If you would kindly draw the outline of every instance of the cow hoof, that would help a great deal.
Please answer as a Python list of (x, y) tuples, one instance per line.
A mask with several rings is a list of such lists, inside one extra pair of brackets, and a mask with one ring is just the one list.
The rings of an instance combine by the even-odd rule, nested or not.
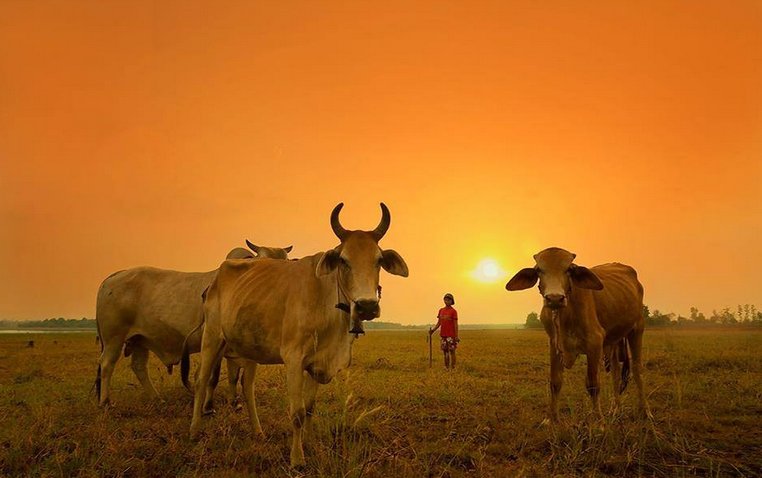
[(292, 451), (290, 459), (291, 463), (291, 469), (297, 471), (304, 471), (306, 467), (306, 461), (303, 452)]

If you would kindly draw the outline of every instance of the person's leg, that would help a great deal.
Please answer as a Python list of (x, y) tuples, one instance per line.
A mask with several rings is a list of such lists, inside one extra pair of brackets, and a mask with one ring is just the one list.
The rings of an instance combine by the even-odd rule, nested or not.
[(449, 357), (445, 339), (440, 337), (440, 348), (443, 354), (445, 367), (446, 369), (449, 368)]
[(450, 351), (450, 358), (451, 368), (454, 369), (455, 369), (456, 363), (456, 350), (454, 349)]

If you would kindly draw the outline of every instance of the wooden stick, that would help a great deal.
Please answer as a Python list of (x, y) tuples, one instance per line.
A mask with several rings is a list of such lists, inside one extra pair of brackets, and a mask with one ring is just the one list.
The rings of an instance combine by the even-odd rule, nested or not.
[(429, 342), (430, 356), (430, 368), (432, 368), (433, 364), (433, 341), (431, 332), (430, 328), (427, 341)]

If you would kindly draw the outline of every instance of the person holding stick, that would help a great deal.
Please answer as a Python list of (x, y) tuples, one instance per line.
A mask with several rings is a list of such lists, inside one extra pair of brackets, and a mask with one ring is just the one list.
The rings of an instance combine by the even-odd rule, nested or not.
[(454, 369), (456, 364), (456, 351), (459, 340), (458, 335), (458, 315), (453, 306), (455, 302), (452, 294), (448, 293), (443, 298), (445, 306), (439, 310), (437, 324), (433, 329), (429, 329), (430, 336), (438, 329), (440, 329), (441, 348), (444, 354), (444, 359), (445, 367), (449, 369)]

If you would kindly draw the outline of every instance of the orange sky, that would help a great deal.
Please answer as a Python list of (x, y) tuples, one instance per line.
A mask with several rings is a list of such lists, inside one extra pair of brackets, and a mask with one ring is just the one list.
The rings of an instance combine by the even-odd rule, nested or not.
[(294, 255), (303, 256), (337, 245), (327, 220), (335, 203), (346, 202), (342, 218), (348, 228), (375, 228), (382, 200), (392, 209), (392, 227), (381, 245), (401, 252), (411, 270), (408, 280), (383, 274), (383, 319), (411, 323), (432, 322), (445, 291), (454, 293), (462, 322), (518, 322), (541, 305), (536, 290), (508, 294), (502, 280), (488, 285), (468, 276), (482, 258), (494, 258), (509, 274), (532, 263), (531, 254), (551, 245), (577, 252), (580, 265), (622, 261), (638, 269), (650, 308), (686, 313), (693, 304), (703, 310), (762, 301), (762, 2), (533, 2), (344, 2), (254, 2), (196, 5), (185, 2), (31, 2), (2, 0), (0, 8), (0, 319), (93, 316), (97, 286), (111, 272), (140, 264), (191, 271), (215, 269), (228, 250), (248, 239), (265, 245), (294, 245)]

